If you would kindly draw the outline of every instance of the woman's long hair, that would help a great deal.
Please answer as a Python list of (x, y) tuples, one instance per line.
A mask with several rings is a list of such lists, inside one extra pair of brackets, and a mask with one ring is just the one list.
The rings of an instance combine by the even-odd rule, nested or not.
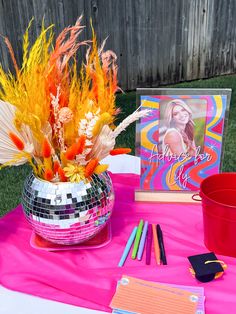
[(189, 106), (182, 100), (178, 99), (175, 99), (168, 102), (165, 112), (164, 116), (167, 128), (175, 127), (173, 119), (173, 110), (176, 105), (180, 106), (186, 110), (189, 114), (189, 120), (185, 127), (184, 131), (181, 132), (182, 137), (184, 142), (190, 150), (195, 148), (194, 141), (194, 122), (192, 119), (192, 112)]

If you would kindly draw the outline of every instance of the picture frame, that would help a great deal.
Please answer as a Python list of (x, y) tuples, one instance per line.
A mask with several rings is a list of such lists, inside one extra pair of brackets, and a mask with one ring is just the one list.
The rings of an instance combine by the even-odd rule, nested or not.
[(141, 88), (137, 90), (137, 106), (141, 109), (149, 109), (150, 113), (147, 117), (143, 117), (136, 125), (136, 156), (139, 156), (141, 160), (141, 166), (140, 189), (135, 191), (135, 200), (140, 201), (181, 202), (195, 202), (192, 196), (198, 192), (202, 180), (208, 176), (220, 172), (224, 155), (224, 144), (230, 105), (231, 93), (231, 89), (207, 89), (177, 88)]

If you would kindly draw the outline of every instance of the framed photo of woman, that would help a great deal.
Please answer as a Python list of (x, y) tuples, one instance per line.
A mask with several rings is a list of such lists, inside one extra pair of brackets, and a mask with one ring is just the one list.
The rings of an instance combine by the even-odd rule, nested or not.
[[(142, 118), (137, 125), (136, 132), (136, 154), (141, 158), (141, 171), (140, 190), (136, 192), (136, 199), (145, 200), (145, 198), (162, 201), (192, 201), (191, 196), (199, 190), (200, 184), (205, 177), (220, 172), (224, 149), (224, 141), (229, 109), (231, 93), (231, 89), (158, 89), (137, 89), (137, 101), (138, 107), (151, 110), (149, 116)], [(172, 198), (168, 197), (171, 192)], [(173, 196), (175, 192), (176, 197)]]

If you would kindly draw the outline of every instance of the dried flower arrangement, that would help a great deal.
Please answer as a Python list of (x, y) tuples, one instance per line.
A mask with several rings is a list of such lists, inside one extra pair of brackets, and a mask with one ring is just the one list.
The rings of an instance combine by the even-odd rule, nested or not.
[[(99, 174), (107, 169), (108, 165), (100, 164), (101, 160), (107, 156), (131, 152), (129, 148), (115, 148), (117, 136), (131, 123), (143, 116), (148, 115), (148, 110), (140, 111), (136, 110), (115, 128), (114, 121), (119, 111), (115, 105), (115, 94), (119, 88), (117, 84), (117, 75), (116, 54), (110, 50), (104, 51), (105, 40), (98, 48), (96, 37), (92, 28), (92, 40), (79, 42), (78, 37), (83, 29), (80, 17), (74, 26), (65, 28), (56, 39), (55, 46), (53, 46), (53, 24), (46, 29), (42, 23), (42, 31), (29, 50), (29, 33), (30, 23), (24, 35), (23, 42), (23, 59), (21, 69), (17, 64), (12, 47), (9, 41), (6, 37), (5, 42), (9, 50), (14, 66), (16, 74), (6, 73), (0, 65), (0, 120), (0, 159), (1, 167), (11, 165), (18, 165), (28, 162), (32, 165), (35, 175), (48, 181), (57, 182), (69, 181), (74, 182), (89, 179), (93, 173)], [(87, 47), (86, 60), (78, 70), (75, 55), (78, 49), (82, 45)]]

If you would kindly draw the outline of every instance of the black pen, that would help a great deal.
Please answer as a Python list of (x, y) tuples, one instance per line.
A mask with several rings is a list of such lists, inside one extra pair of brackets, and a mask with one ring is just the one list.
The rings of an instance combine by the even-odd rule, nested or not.
[(159, 245), (160, 249), (160, 254), (161, 260), (163, 264), (163, 265), (167, 265), (167, 263), (165, 251), (164, 245), (163, 236), (161, 228), (159, 224), (157, 224), (156, 228), (157, 232)]

